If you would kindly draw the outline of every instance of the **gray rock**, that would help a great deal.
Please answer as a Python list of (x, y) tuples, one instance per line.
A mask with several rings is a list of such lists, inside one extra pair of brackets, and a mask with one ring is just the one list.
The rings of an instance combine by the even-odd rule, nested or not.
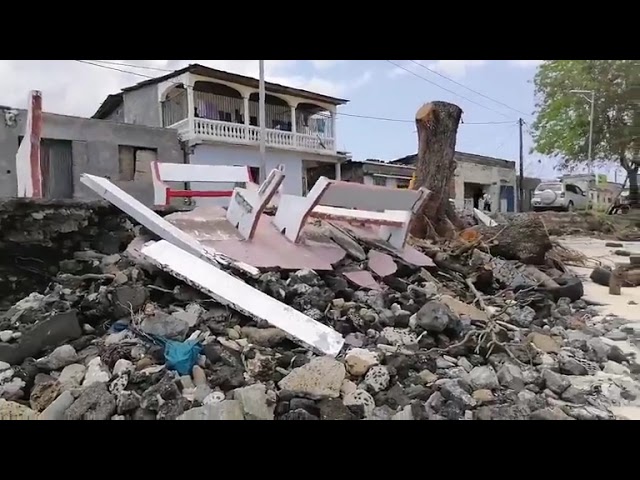
[(140, 328), (147, 334), (161, 336), (171, 339), (180, 340), (184, 340), (189, 329), (189, 325), (186, 321), (164, 313), (162, 312), (156, 312), (152, 317), (146, 318), (142, 321)]
[(453, 363), (448, 361), (441, 357), (436, 358), (436, 368), (439, 369), (446, 369), (451, 368), (457, 366)]
[(96, 357), (89, 362), (87, 368), (82, 386), (86, 387), (95, 383), (103, 383), (107, 382), (111, 379), (111, 375), (106, 366), (102, 362), (101, 357)]
[(369, 350), (359, 348), (355, 348), (350, 350), (345, 357), (345, 365), (347, 370), (350, 375), (357, 377), (365, 375), (372, 366), (379, 364), (378, 354)]
[(364, 417), (367, 418), (371, 416), (375, 407), (375, 402), (373, 398), (369, 393), (364, 390), (359, 389), (345, 396), (343, 400), (343, 404), (348, 407), (362, 407)]
[(142, 286), (121, 286), (116, 288), (114, 294), (114, 309), (117, 316), (121, 316), (130, 315), (131, 311), (136, 312), (146, 303), (148, 291)]
[(58, 380), (62, 386), (63, 390), (67, 390), (80, 387), (84, 378), (86, 370), (85, 366), (80, 364), (75, 363), (67, 366), (61, 372)]
[(58, 370), (77, 361), (77, 354), (74, 348), (70, 345), (62, 345), (56, 349), (47, 356), (39, 359), (36, 361), (36, 365), (43, 370)]
[(532, 420), (573, 420), (575, 419), (567, 415), (558, 407), (552, 408), (545, 408), (537, 410), (531, 413), (530, 418)]
[(462, 357), (458, 359), (458, 366), (462, 367), (467, 372), (471, 372), (471, 370), (475, 367), (464, 357)]
[(495, 371), (492, 367), (487, 365), (485, 366), (475, 367), (468, 375), (468, 380), (475, 389), (485, 389), (494, 390), (500, 388), (499, 380)]
[(259, 383), (247, 387), (239, 388), (234, 391), (234, 399), (240, 401), (244, 412), (244, 418), (247, 420), (274, 420), (274, 414), (275, 404), (269, 406), (269, 399), (266, 393), (266, 388), (264, 384)]
[(513, 323), (523, 328), (529, 328), (534, 319), (536, 313), (534, 309), (528, 306), (522, 307), (524, 308), (516, 309), (511, 316)]
[(137, 409), (140, 405), (141, 397), (136, 392), (130, 391), (122, 391), (117, 397), (117, 413), (121, 415), (127, 413), (131, 412)]
[(425, 330), (438, 333), (443, 331), (458, 319), (448, 306), (436, 301), (429, 301), (415, 314), (412, 316), (410, 325), (414, 326), (418, 326)]
[(0, 361), (0, 372), (4, 371), (10, 368), (10, 364), (2, 361)]
[(171, 374), (167, 372), (158, 383), (146, 390), (142, 395), (140, 406), (145, 409), (157, 412), (162, 404), (166, 401), (179, 399), (178, 398), (182, 395), (176, 384)]
[(4, 342), (8, 342), (12, 339), (13, 335), (14, 332), (10, 330), (6, 330), (4, 331), (0, 331), (0, 341)]
[(608, 345), (599, 338), (598, 337), (594, 337), (587, 340), (587, 345), (589, 349), (593, 354), (596, 360), (600, 362), (603, 362), (607, 360), (610, 349), (611, 351), (611, 346)]
[(608, 374), (621, 375), (630, 375), (630, 369), (618, 363), (608, 360), (604, 365), (603, 371)]
[(318, 406), (321, 420), (353, 420), (354, 417), (350, 410), (344, 404), (340, 399), (324, 399), (318, 403)]
[(408, 405), (405, 407), (399, 412), (394, 415), (393, 414), (392, 420), (414, 420), (413, 414), (412, 411), (412, 406)]
[(390, 381), (390, 376), (389, 372), (385, 366), (375, 365), (370, 368), (367, 373), (365, 377), (364, 382), (369, 388), (375, 392), (379, 392), (384, 390), (388, 388)]
[(189, 409), (177, 418), (179, 420), (244, 420), (243, 410), (241, 402), (236, 400), (222, 400), (224, 401), (205, 405), (200, 407)]
[(64, 391), (61, 395), (56, 398), (51, 404), (40, 413), (39, 420), (64, 420), (66, 411), (69, 409), (74, 402), (74, 397), (70, 391)]
[(285, 332), (277, 328), (267, 328), (263, 329), (252, 327), (242, 327), (242, 333), (250, 342), (260, 346), (269, 347), (274, 347), (286, 339), (286, 335)]
[(118, 359), (113, 368), (113, 376), (117, 376), (123, 373), (128, 373), (133, 372), (135, 368), (132, 362), (126, 359), (120, 358), (122, 359)]
[(574, 358), (567, 355), (562, 355), (562, 354), (558, 356), (559, 366), (560, 372), (565, 374), (572, 375), (576, 375), (580, 376), (589, 374), (588, 369), (584, 365)]
[(339, 396), (341, 387), (346, 374), (345, 368), (343, 364), (330, 357), (318, 357), (313, 359), (308, 363), (294, 370), (279, 382), (280, 389), (291, 392), (291, 393), (312, 398), (336, 398)]
[(382, 405), (384, 406), (374, 408), (371, 413), (367, 418), (367, 420), (391, 420), (394, 414), (395, 414), (394, 410), (386, 405)]
[(505, 363), (499, 370), (497, 373), (497, 377), (500, 384), (505, 387), (517, 391), (524, 389), (525, 385), (525, 381), (521, 369), (516, 365), (509, 363)]
[[(440, 394), (445, 399), (456, 403), (465, 409), (476, 407), (477, 403), (476, 400), (462, 387), (461, 380), (455, 379), (457, 380), (446, 380), (440, 387)], [(435, 394), (431, 396), (429, 400), (434, 397)]]
[(628, 336), (628, 334), (619, 330), (614, 330), (609, 332), (604, 336), (607, 338), (611, 340), (618, 341), (622, 341), (627, 340)]
[(382, 338), (386, 340), (390, 345), (397, 346), (402, 346), (417, 345), (418, 343), (417, 336), (412, 332), (407, 329), (402, 329), (390, 327), (385, 327), (381, 334)]
[(566, 406), (565, 410), (568, 415), (578, 420), (606, 420), (613, 419), (613, 415), (606, 411), (592, 406), (584, 406), (576, 407)]
[(557, 395), (561, 395), (571, 384), (569, 380), (564, 377), (564, 376), (550, 370), (544, 370), (543, 374), (543, 378), (545, 382), (547, 388)]
[(75, 402), (69, 407), (65, 413), (66, 420), (108, 420), (116, 411), (116, 401), (114, 396), (109, 392), (105, 383), (94, 383), (82, 391), (82, 392)]
[(578, 404), (584, 404), (588, 401), (585, 392), (573, 386), (569, 386), (561, 395), (561, 399), (567, 402)]
[(311, 286), (318, 286), (322, 284), (322, 281), (319, 275), (314, 271), (310, 269), (301, 269), (291, 274), (289, 278), (289, 284), (294, 285), (300, 283)]
[(526, 405), (498, 405), (496, 406), (484, 406), (477, 409), (475, 413), (475, 419), (480, 420), (526, 420), (530, 417), (531, 411)]

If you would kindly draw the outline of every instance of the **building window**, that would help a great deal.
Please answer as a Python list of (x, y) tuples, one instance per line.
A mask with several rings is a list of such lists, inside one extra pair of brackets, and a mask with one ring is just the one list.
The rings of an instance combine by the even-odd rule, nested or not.
[(377, 186), (386, 186), (386, 179), (387, 178), (374, 176), (373, 179), (373, 184)]
[(408, 189), (410, 184), (410, 181), (405, 179), (398, 179), (396, 184), (396, 188), (403, 189)]
[(145, 147), (140, 147), (124, 145), (119, 145), (119, 181), (127, 181), (150, 180), (151, 177), (150, 162), (157, 160), (157, 149)]

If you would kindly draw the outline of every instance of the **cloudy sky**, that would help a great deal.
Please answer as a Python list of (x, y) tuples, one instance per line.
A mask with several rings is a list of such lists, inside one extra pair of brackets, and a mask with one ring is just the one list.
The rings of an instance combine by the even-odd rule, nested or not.
[[(455, 103), (463, 109), (464, 114), (458, 137), (458, 150), (513, 160), (518, 159), (518, 117), (531, 123), (534, 106), (532, 79), (539, 61), (523, 60), (269, 60), (265, 62), (265, 77), (269, 81), (350, 99), (350, 103), (339, 110), (337, 126), (339, 149), (351, 152), (356, 160), (371, 158), (391, 160), (417, 151), (417, 138), (413, 119), (416, 111), (425, 102), (439, 100)], [(83, 116), (92, 116), (106, 95), (153, 76), (159, 76), (194, 62), (231, 72), (258, 77), (258, 60), (124, 60), (92, 61), (97, 66), (72, 60), (52, 60), (40, 61), (0, 60), (0, 105), (24, 107), (29, 90), (36, 89), (43, 91), (44, 110), (51, 112)], [(525, 175), (553, 177), (553, 165), (547, 160), (529, 154), (530, 140), (525, 128)]]

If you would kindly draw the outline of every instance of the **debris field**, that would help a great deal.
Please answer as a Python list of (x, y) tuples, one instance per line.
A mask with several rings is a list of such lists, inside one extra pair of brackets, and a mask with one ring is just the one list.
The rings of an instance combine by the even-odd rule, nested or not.
[(325, 354), (271, 323), (219, 302), (195, 283), (176, 276), (144, 254), (146, 241), (160, 239), (123, 213), (104, 203), (11, 201), (0, 207), (0, 419), (95, 420), (380, 420), (613, 419), (612, 408), (632, 404), (640, 393), (638, 360), (613, 344), (628, 335), (623, 318), (597, 322), (598, 313), (582, 299), (582, 283), (562, 262), (569, 255), (538, 228), (536, 241), (527, 241), (531, 217), (513, 219), (493, 227), (473, 226), (449, 242), (409, 241), (433, 261), (421, 267), (348, 228), (333, 224), (350, 244), (345, 256), (331, 271), (265, 271), (253, 276), (235, 272), (233, 277), (340, 334), (344, 342), (335, 355)]

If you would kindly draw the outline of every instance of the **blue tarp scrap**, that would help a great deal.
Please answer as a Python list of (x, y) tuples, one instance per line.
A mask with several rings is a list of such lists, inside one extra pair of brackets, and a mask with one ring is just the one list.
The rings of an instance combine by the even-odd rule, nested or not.
[(177, 371), (181, 375), (190, 375), (194, 366), (196, 365), (203, 348), (198, 340), (189, 340), (182, 342), (168, 339), (160, 336), (147, 334), (133, 327), (129, 329), (147, 341), (151, 342), (164, 347), (164, 351), (165, 363), (168, 369)]
[(181, 342), (165, 339), (165, 344), (164, 355), (167, 368), (175, 370), (181, 375), (187, 375), (191, 374), (193, 368), (197, 363), (199, 356), (202, 351), (202, 347), (200, 343), (194, 340)]

